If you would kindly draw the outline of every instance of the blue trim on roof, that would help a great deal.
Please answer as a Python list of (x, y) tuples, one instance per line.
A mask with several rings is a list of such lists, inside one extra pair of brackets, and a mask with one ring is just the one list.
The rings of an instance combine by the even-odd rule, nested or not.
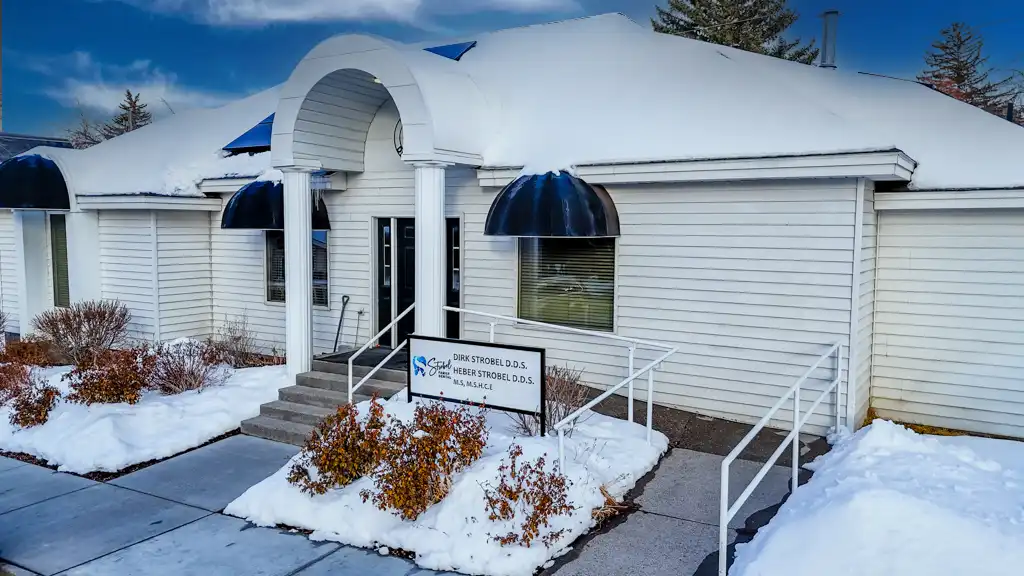
[(433, 47), (425, 48), (424, 50), (432, 53), (458, 62), (466, 53), (477, 45), (477, 41), (467, 42)]
[(70, 143), (65, 139), (59, 138), (41, 137), (4, 132), (0, 132), (0, 162), (5, 161), (13, 157), (28, 151), (36, 147), (44, 146), (58, 148), (71, 148)]
[[(284, 230), (284, 203), (282, 183), (269, 181), (255, 181), (244, 186), (231, 197), (225, 207), (222, 218), (221, 229)], [(311, 215), (312, 230), (331, 230), (326, 204), (321, 196)]]
[(484, 235), (490, 236), (537, 237), (615, 237), (620, 235), (619, 220), (616, 208), (609, 194), (602, 186), (589, 184), (582, 180), (565, 172), (549, 173), (543, 175), (521, 176), (500, 191), (493, 202), (486, 219)]
[(224, 147), (223, 150), (236, 154), (265, 152), (270, 150), (274, 114), (271, 115)]
[(0, 208), (52, 210), (69, 210), (70, 206), (68, 190), (64, 177), (55, 162), (40, 155), (28, 155), (14, 157), (0, 164)]

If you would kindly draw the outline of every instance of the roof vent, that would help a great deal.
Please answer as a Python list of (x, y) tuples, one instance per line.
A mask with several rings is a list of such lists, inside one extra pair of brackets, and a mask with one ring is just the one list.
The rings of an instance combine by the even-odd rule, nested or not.
[(458, 62), (466, 53), (477, 45), (477, 41), (468, 42), (425, 48), (424, 50), (432, 53)]

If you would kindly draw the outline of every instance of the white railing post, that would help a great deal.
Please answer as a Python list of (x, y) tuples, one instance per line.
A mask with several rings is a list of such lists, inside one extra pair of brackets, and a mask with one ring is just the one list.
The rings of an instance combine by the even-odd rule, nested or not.
[[(634, 422), (634, 409), (633, 405), (634, 399), (634, 385), (632, 381), (629, 382), (628, 389), (627, 419), (630, 423)], [(628, 350), (628, 370), (627, 377), (632, 376), (634, 371), (634, 365), (635, 345), (631, 345)]]
[(792, 479), (791, 492), (795, 490), (798, 485), (799, 451), (800, 406), (800, 396), (801, 388), (798, 383), (793, 396), (793, 428), (795, 435), (792, 446)]
[(727, 576), (727, 553), (729, 510), (729, 460), (723, 460), (721, 465), (720, 480), (720, 506), (719, 529), (719, 568), (718, 572), (719, 576)]
[(559, 461), (559, 472), (563, 474), (565, 473), (565, 466), (564, 443), (564, 428), (558, 428), (558, 439)]
[(648, 372), (647, 406), (646, 418), (647, 430), (647, 442), (649, 446), (652, 442), (653, 420), (654, 370), (652, 366)]
[(495, 339), (495, 328), (496, 322), (491, 321), (489, 324), (490, 329), (489, 330), (489, 341), (490, 343), (494, 343)]
[(353, 373), (353, 362), (354, 358), (350, 357), (348, 361), (348, 396), (347, 400), (350, 405), (353, 399), (353, 391), (352, 387)]

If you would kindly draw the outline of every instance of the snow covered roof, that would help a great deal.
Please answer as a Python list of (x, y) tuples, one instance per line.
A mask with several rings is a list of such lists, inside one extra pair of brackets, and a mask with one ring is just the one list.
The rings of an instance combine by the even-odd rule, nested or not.
[(21, 154), (33, 148), (41, 146), (48, 146), (60, 148), (69, 148), (70, 144), (66, 139), (60, 138), (36, 136), (0, 132), (0, 162)]
[[(352, 35), (334, 37), (317, 46), (299, 67), (342, 57), (363, 58), (371, 52), (388, 52), (380, 77), (397, 102), (404, 118), (407, 161), (430, 151), (452, 151), (458, 160), (493, 167), (541, 165), (554, 167), (637, 162), (770, 157), (900, 150), (919, 162), (910, 187), (921, 189), (998, 188), (1024, 187), (1024, 129), (916, 83), (799, 64), (698, 41), (656, 33), (617, 13), (475, 35), (467, 38), (411, 44)], [(274, 142), (291, 130), (282, 119), (282, 110), (289, 110), (294, 124), (299, 104), (284, 106), (292, 80), (281, 89), (275, 88), (217, 109), (187, 111), (83, 151), (39, 149), (60, 164), (74, 195), (136, 194), (199, 195), (196, 183), (205, 178), (260, 175), (271, 166), (271, 153), (225, 157), (222, 148), (276, 112)], [(274, 162), (292, 156), (292, 150), (274, 145)], [(419, 134), (430, 134), (420, 148), (412, 141)], [(384, 75), (400, 67), (392, 86)], [(404, 111), (402, 97), (413, 99)]]
[[(646, 161), (779, 156), (900, 149), (920, 163), (911, 186), (924, 189), (1024, 186), (1024, 128), (915, 83), (805, 65), (698, 41), (656, 33), (617, 13), (474, 36), (478, 44), (457, 62), (422, 55), (425, 44), (399, 45), (418, 78), (436, 69), (468, 75), (487, 103), (480, 153), (486, 166), (573, 165)], [(445, 103), (430, 101), (427, 106), (443, 108)]]
[(83, 150), (68, 150), (45, 147), (32, 149), (31, 153), (44, 155), (54, 160), (62, 170), (73, 194), (86, 196), (97, 195), (150, 194), (174, 196), (202, 196), (197, 186), (203, 179), (258, 176), (270, 168), (270, 152), (227, 156), (221, 149), (275, 111), (278, 89), (276, 87), (218, 108), (185, 111)]

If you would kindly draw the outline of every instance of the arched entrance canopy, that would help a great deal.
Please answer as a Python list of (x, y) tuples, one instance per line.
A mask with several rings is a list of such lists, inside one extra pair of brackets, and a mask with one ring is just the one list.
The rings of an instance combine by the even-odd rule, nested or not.
[(12, 158), (0, 164), (0, 208), (50, 210), (70, 210), (71, 206), (67, 183), (60, 169), (54, 161), (41, 155), (31, 154)]

